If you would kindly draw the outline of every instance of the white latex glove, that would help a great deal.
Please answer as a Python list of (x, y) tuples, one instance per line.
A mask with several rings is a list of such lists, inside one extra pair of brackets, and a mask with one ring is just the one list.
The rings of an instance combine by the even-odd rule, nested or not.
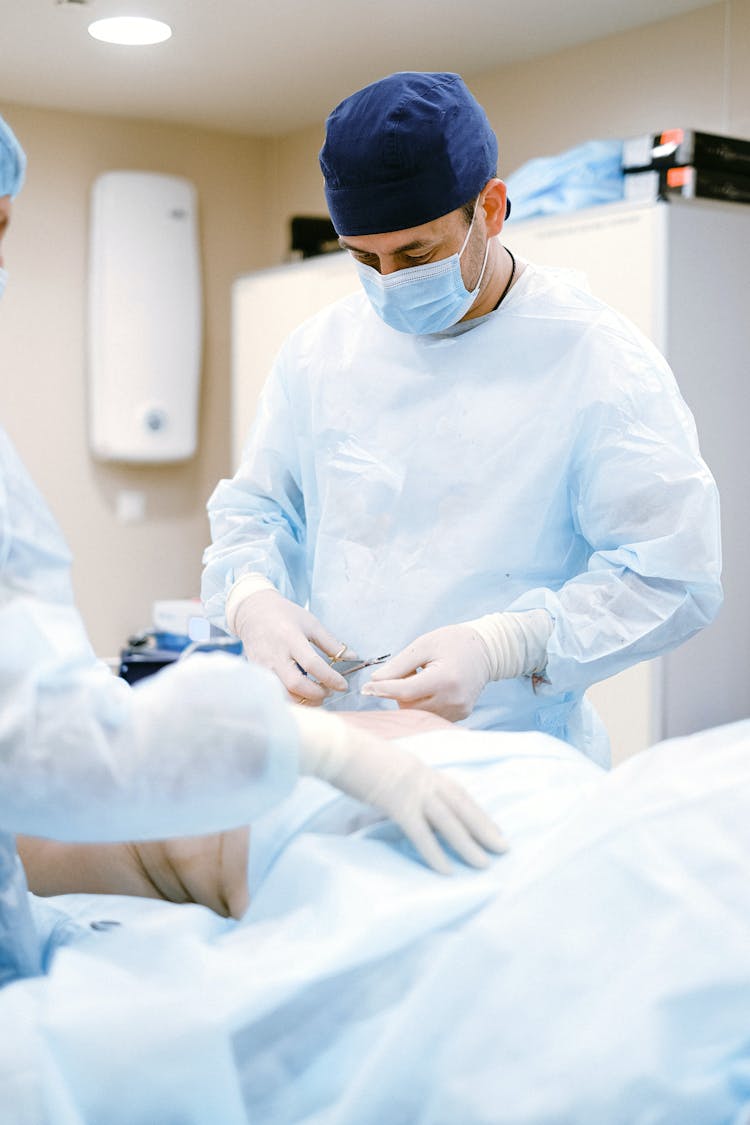
[(274, 589), (262, 589), (243, 599), (234, 612), (231, 624), (232, 631), (241, 638), (248, 659), (273, 671), (293, 699), (318, 707), (332, 691), (348, 691), (348, 683), (312, 645), (331, 657), (354, 660), (355, 654), (328, 632), (310, 612), (285, 598)]
[(361, 690), (362, 695), (394, 699), (401, 708), (418, 708), (432, 712), (452, 721), (462, 720), (471, 713), (481, 693), (489, 681), (531, 675), (542, 671), (546, 663), (546, 645), (553, 628), (552, 619), (545, 609), (518, 613), (509, 612), (488, 615), (470, 622), (444, 627), (423, 635), (388, 662), (378, 667)]
[(485, 868), (489, 861), (487, 852), (501, 853), (507, 850), (507, 843), (494, 823), (461, 786), (400, 747), (376, 738), (364, 730), (351, 727), (332, 713), (303, 711), (295, 707), (293, 711), (300, 730), (300, 772), (321, 778), (356, 799), (379, 808), (400, 827), (428, 865), (441, 874), (451, 874), (451, 865), (438, 840), (438, 834), (468, 865)]

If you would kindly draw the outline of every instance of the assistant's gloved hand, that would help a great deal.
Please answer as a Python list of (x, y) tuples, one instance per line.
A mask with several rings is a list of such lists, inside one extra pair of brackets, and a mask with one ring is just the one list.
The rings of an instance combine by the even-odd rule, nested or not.
[(364, 730), (349, 726), (337, 716), (329, 713), (304, 711), (295, 707), (293, 711), (300, 731), (300, 772), (321, 778), (356, 799), (379, 808), (400, 827), (428, 865), (441, 874), (451, 874), (451, 865), (437, 838), (441, 836), (465, 862), (475, 867), (488, 866), (488, 852), (501, 853), (508, 849), (506, 842), (494, 823), (461, 786), (398, 746), (377, 739)]
[(251, 594), (240, 602), (233, 614), (231, 628), (242, 640), (245, 652), (249, 659), (273, 671), (293, 698), (316, 706), (321, 704), (331, 691), (348, 691), (347, 681), (313, 648), (312, 643), (331, 657), (338, 656), (343, 659), (352, 659), (356, 656), (327, 631), (309, 611), (285, 598), (274, 589), (266, 588)]
[(403, 708), (418, 708), (432, 712), (452, 721), (462, 720), (471, 713), (481, 692), (489, 681), (531, 675), (542, 671), (546, 663), (546, 646), (553, 627), (552, 618), (546, 610), (490, 614), (473, 621), (441, 628), (423, 635), (392, 659), (376, 669), (361, 690), (362, 695), (394, 699)]

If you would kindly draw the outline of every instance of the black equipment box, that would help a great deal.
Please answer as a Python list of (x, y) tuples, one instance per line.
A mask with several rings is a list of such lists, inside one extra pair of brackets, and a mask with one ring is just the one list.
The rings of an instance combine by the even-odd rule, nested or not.
[(673, 129), (655, 134), (646, 134), (625, 140), (623, 146), (623, 170), (627, 172), (643, 170), (687, 166), (703, 169), (708, 168), (750, 176), (750, 140), (730, 137), (687, 129)]
[(750, 203), (750, 175), (746, 176), (727, 170), (690, 166), (670, 167), (625, 173), (624, 198), (632, 202), (643, 202), (679, 196), (690, 199), (699, 198), (713, 199), (736, 203)]

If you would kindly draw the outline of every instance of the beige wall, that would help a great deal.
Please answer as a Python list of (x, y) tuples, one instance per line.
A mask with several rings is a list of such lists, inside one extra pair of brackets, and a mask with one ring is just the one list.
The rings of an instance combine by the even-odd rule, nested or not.
[[(111, 655), (128, 633), (149, 623), (151, 602), (158, 597), (190, 596), (198, 591), (201, 552), (208, 534), (203, 505), (216, 480), (229, 470), (230, 284), (235, 275), (285, 259), (288, 246), (288, 220), (292, 215), (326, 213), (317, 162), (323, 124), (268, 141), (222, 133), (0, 104), (24, 143), (30, 158), (28, 184), (17, 206), (6, 256), (12, 280), (0, 309), (0, 415), (48, 499), (74, 551), (76, 593), (98, 652)], [(186, 465), (145, 469), (96, 464), (87, 453), (85, 429), (84, 320), (88, 195), (96, 174), (120, 166), (186, 175), (197, 184), (200, 202), (206, 310), (206, 337), (199, 454)], [(592, 137), (616, 137), (681, 125), (750, 137), (750, 0), (728, 0), (678, 18), (519, 65), (466, 78), (485, 106), (500, 138), (501, 173), (508, 173), (533, 156), (554, 153)], [(125, 488), (146, 493), (147, 522), (123, 527), (115, 518), (115, 494)]]
[[(17, 132), (29, 156), (27, 181), (14, 209), (12, 228), (3, 247), (11, 279), (0, 309), (0, 417), (56, 515), (73, 550), (76, 595), (98, 653), (113, 655), (128, 634), (150, 624), (153, 599), (192, 596), (199, 590), (201, 552), (208, 538), (205, 501), (218, 478), (229, 471), (230, 284), (236, 274), (269, 264), (267, 225), (263, 216), (263, 199), (268, 177), (269, 143), (229, 134), (134, 121), (42, 110), (2, 104), (0, 110)], [(187, 463), (159, 467), (127, 467), (95, 462), (87, 450), (84, 345), (88, 202), (92, 182), (102, 171), (120, 168), (143, 169), (187, 176), (198, 190), (204, 288), (205, 338), (198, 455)], [(146, 494), (146, 521), (125, 526), (116, 520), (115, 505), (119, 490), (137, 490)]]
[(292, 216), (326, 216), (327, 212), (318, 160), (318, 154), (324, 138), (324, 123), (273, 140), (271, 163), (273, 174), (267, 185), (267, 210), (271, 235), (274, 240), (271, 249), (277, 261), (284, 261), (289, 249), (289, 221)]

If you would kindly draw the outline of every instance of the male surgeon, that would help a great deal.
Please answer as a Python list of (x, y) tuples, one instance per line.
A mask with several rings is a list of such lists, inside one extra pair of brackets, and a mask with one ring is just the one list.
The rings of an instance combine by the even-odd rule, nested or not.
[[(228, 655), (193, 657), (132, 689), (95, 658), (72, 600), (68, 552), (60, 533), (4, 432), (0, 430), (0, 797), (0, 985), (42, 972), (55, 945), (74, 936), (75, 927), (60, 913), (29, 896), (13, 834), (29, 834), (22, 844), (42, 893), (91, 889), (140, 893), (161, 889), (165, 897), (187, 897), (238, 915), (246, 906), (247, 824), (293, 789), (298, 773), (312, 774), (392, 816), (429, 864), (443, 872), (451, 866), (435, 835), (438, 831), (461, 857), (478, 867), (488, 863), (487, 850), (501, 851), (504, 845), (494, 825), (461, 788), (402, 750), (346, 725), (338, 718), (289, 706), (277, 681), (264, 669)], [(8, 125), (0, 117), (0, 243), (24, 177), (25, 155)], [(143, 848), (135, 853), (100, 850), (94, 844), (196, 836)], [(0, 293), (8, 277), (0, 256)]]
[(362, 288), (303, 323), (286, 341), (271, 373), (235, 479), (220, 482), (209, 502), (213, 542), (205, 556), (203, 596), (211, 617), (241, 637), (247, 654), (276, 673), (289, 694), (312, 705), (340, 706), (347, 682), (336, 670), (336, 657), (394, 655), (360, 684), (359, 706), (420, 708), (479, 729), (540, 729), (570, 742), (604, 765), (609, 761), (608, 739), (583, 693), (595, 682), (677, 646), (712, 620), (721, 603), (718, 499), (715, 484), (699, 452), (693, 419), (663, 358), (631, 324), (582, 288), (572, 275), (518, 261), (501, 239), (510, 204), (497, 173), (497, 142), (484, 111), (456, 73), (393, 73), (346, 98), (329, 115), (320, 160), (328, 206), (341, 245), (352, 257)]

